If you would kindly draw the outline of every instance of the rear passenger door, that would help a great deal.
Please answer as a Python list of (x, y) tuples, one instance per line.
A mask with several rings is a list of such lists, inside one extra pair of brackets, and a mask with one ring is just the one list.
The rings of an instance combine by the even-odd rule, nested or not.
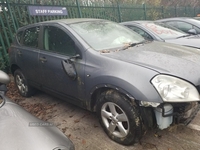
[(83, 98), (84, 92), (84, 67), (85, 63), (84, 59), (79, 57), (75, 58), (78, 53), (81, 57), (83, 55), (79, 53), (82, 51), (77, 49), (79, 49), (76, 45), (76, 40), (73, 36), (69, 34), (70, 32), (66, 29), (61, 26), (57, 25), (44, 25), (43, 28), (43, 50), (41, 50), (39, 57), (39, 62), (42, 74), (42, 85), (45, 90), (52, 92), (64, 97), (67, 95), (71, 97), (72, 98), (76, 98), (81, 99), (82, 96)]
[(17, 32), (18, 43), (19, 41), (19, 46), (15, 47), (16, 51), (16, 60), (18, 65), (26, 77), (30, 84), (34, 85), (37, 84), (39, 85), (41, 77), (40, 79), (40, 77), (38, 64), (39, 46), (39, 40), (40, 26), (32, 26), (34, 27), (29, 27), (18, 33)]

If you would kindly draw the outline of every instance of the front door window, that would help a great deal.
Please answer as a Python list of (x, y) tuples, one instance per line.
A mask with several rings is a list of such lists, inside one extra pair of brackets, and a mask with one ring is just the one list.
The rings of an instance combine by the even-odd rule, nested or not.
[(71, 56), (75, 55), (75, 46), (74, 42), (64, 31), (59, 28), (52, 26), (47, 26), (45, 27), (44, 28), (44, 42), (43, 46), (45, 50), (50, 51), (57, 53), (66, 55)]

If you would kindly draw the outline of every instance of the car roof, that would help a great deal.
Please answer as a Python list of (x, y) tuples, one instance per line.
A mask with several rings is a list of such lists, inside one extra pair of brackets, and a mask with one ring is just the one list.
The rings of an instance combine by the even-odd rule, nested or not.
[(168, 19), (192, 19), (189, 17), (172, 17), (170, 18), (165, 18)]
[(157, 20), (155, 21), (161, 21), (174, 20), (184, 20), (182, 21), (186, 20), (191, 21), (196, 20), (196, 19), (188, 17), (174, 17), (172, 18), (165, 18)]
[(196, 26), (197, 27), (199, 27), (200, 25), (200, 20), (194, 19), (196, 18), (184, 17), (176, 17), (172, 18), (168, 18), (157, 20), (155, 21), (157, 22), (161, 22), (176, 21), (180, 21), (184, 22), (189, 23)]
[(97, 21), (101, 20), (108, 21), (108, 20), (101, 19), (89, 18), (76, 18), (72, 19), (63, 19), (53, 20), (40, 22), (26, 25), (22, 27), (19, 28), (19, 30), (23, 29), (25, 26), (25, 28), (28, 27), (38, 25), (52, 23), (56, 23), (71, 24), (81, 22), (93, 21)]
[(138, 24), (149, 23), (153, 23), (155, 21), (145, 20), (135, 20), (137, 21), (132, 21), (122, 22), (119, 24)]
[(39, 23), (50, 23), (48, 22), (55, 23), (59, 23), (70, 24), (74, 23), (83, 22), (91, 21), (104, 20), (102, 19), (88, 18), (76, 18), (72, 19), (65, 19), (53, 20), (41, 22)]

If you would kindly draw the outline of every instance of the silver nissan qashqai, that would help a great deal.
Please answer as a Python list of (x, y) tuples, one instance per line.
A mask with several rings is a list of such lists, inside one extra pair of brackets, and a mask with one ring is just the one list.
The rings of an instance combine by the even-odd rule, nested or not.
[(140, 35), (121, 25), (107, 20), (97, 19), (66, 19), (62, 20), (55, 20), (28, 25), (19, 29), (17, 33), (14, 41), (9, 50), (11, 69), (20, 94), (27, 97), (32, 95), (38, 89), (46, 92), (86, 109), (97, 113), (100, 123), (107, 134), (111, 139), (119, 143), (126, 145), (132, 144), (136, 139), (141, 137), (143, 129), (156, 126), (161, 129), (165, 129), (173, 123), (181, 123), (188, 124), (196, 114), (199, 108), (200, 74), (200, 51), (195, 49), (162, 42), (150, 41), (145, 41)]

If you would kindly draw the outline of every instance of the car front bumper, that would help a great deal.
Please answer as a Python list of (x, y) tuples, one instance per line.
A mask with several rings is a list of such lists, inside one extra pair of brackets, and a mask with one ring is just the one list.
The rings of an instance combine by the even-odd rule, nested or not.
[(189, 102), (185, 103), (163, 103), (157, 107), (154, 107), (155, 119), (156, 117), (157, 124), (160, 130), (164, 129), (168, 127), (173, 123), (174, 124), (185, 124), (185, 125), (189, 124), (196, 115), (199, 110), (200, 106), (199, 102)]
[(177, 104), (173, 104), (174, 110), (175, 115), (174, 116), (175, 123), (182, 123), (186, 125), (190, 123), (196, 115), (200, 108), (200, 103), (198, 102), (191, 102), (189, 103), (183, 103)]

